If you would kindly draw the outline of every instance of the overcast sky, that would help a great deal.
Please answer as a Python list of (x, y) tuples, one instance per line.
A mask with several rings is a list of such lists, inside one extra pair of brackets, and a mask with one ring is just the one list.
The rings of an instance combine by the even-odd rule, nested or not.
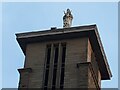
[(22, 2), (24, 3), (3, 3), (2, 12), (2, 19), (3, 17), (2, 24), (2, 52), (2, 87), (5, 88), (17, 88), (18, 86), (19, 78), (19, 74), (17, 70), (18, 69), (23, 67), (24, 63), (24, 59), (25, 57), (21, 49), (16, 40), (16, 38), (15, 33), (22, 32), (26, 32), (44, 30), (49, 29), (54, 26), (58, 28), (60, 28), (64, 25), (62, 23), (63, 11), (69, 8), (72, 10), (73, 17), (73, 25), (71, 26), (87, 25), (96, 24), (98, 28), (99, 32), (102, 42), (104, 48), (113, 76), (111, 80), (102, 81), (102, 88), (117, 88), (118, 86), (118, 6), (117, 2), (105, 3), (106, 2), (100, 3), (87, 3), (89, 2), (83, 3), (82, 2), (76, 3), (48, 3), (43, 3), (39, 2), (35, 3), (31, 2), (32, 3), (26, 3)]

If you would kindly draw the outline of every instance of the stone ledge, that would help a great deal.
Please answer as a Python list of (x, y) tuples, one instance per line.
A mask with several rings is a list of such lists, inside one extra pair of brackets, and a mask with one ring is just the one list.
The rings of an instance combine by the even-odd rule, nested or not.
[(24, 72), (30, 72), (28, 73), (32, 72), (32, 68), (20, 68), (22, 69), (18, 69), (19, 73)]

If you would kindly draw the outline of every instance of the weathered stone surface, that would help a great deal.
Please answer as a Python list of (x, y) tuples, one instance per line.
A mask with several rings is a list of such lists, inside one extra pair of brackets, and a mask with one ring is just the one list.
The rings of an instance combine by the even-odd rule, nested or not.
[[(53, 51), (55, 51), (54, 44), (58, 44), (59, 50), (61, 50), (61, 43), (65, 43), (66, 45), (66, 51), (65, 64), (64, 83), (64, 88), (100, 88), (101, 86), (101, 79), (104, 80), (110, 79), (112, 75), (103, 49), (97, 29), (96, 25), (90, 25), (88, 26), (83, 26), (67, 28), (42, 31), (17, 34), (16, 34), (18, 42), (25, 55), (25, 61), (23, 69), (19, 69), (20, 77), (19, 87), (30, 88), (43, 88), (45, 80), (44, 77), (45, 77), (46, 59), (46, 46), (50, 43), (53, 48), (52, 47), (50, 62), (50, 73), (48, 81), (48, 87), (52, 87), (52, 82), (51, 82), (53, 75), (53, 68), (54, 52), (52, 52)], [(60, 86), (60, 77), (61, 71), (60, 73), (61, 67), (61, 55), (63, 54), (59, 54), (57, 71), (56, 82), (57, 80), (56, 85), (58, 89)]]
[[(91, 87), (89, 88), (94, 88), (96, 87), (94, 83), (93, 77), (90, 70), (89, 69), (89, 65), (87, 64), (80, 64), (79, 68), (77, 67), (77, 63), (81, 63), (90, 62), (91, 60), (89, 61), (88, 58), (92, 57), (90, 56), (92, 51), (90, 44), (88, 40), (90, 39), (86, 38), (79, 38), (77, 39), (69, 39), (65, 40), (53, 41), (41, 43), (35, 43), (29, 44), (27, 45), (26, 54), (25, 63), (24, 68), (32, 68), (32, 71), (29, 76), (28, 85), (29, 88), (42, 88), (43, 86), (44, 79), (45, 57), (46, 45), (50, 43), (59, 43), (66, 42), (66, 50), (65, 71), (64, 84), (64, 88), (86, 88)], [(26, 77), (25, 75), (21, 75), (21, 80), (22, 80)], [(23, 83), (22, 83), (20, 84), (25, 84)]]

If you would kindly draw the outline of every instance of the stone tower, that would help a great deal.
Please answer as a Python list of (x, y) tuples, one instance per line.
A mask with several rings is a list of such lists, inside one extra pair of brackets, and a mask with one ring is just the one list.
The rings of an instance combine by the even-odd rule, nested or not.
[(56, 88), (61, 88), (59, 89), (68, 88), (87, 88), (85, 89), (91, 88), (95, 88), (95, 90), (99, 90), (101, 87), (101, 80), (109, 80), (112, 76), (107, 60), (102, 44), (96, 25), (89, 25), (73, 27), (69, 27), (70, 25), (70, 23), (63, 27), (67, 27), (69, 28), (62, 28), (56, 29), (58, 28), (52, 28), (49, 30), (40, 31), (23, 33), (18, 33), (16, 34), (17, 40), (25, 56), (25, 60), (24, 67), (18, 70), (20, 74), (19, 89), (22, 88), (42, 88), (46, 90), (49, 88), (55, 89)]

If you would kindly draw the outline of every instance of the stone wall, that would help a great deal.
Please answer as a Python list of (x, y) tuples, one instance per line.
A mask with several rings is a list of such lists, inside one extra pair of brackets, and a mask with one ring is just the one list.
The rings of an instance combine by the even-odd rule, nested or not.
[[(27, 45), (26, 53), (25, 62), (24, 68), (31, 68), (32, 70), (32, 71), (29, 75), (29, 82), (27, 87), (32, 88), (41, 88), (43, 87), (44, 77), (45, 59), (46, 49), (46, 45), (50, 43), (59, 43), (66, 42), (66, 50), (65, 67), (64, 88), (80, 88), (95, 87), (94, 81), (93, 80), (92, 75), (89, 69), (89, 63), (86, 62), (91, 62), (90, 57), (91, 59), (91, 51), (92, 49), (89, 42), (88, 43), (88, 38), (78, 38), (76, 39), (70, 39), (55, 41), (46, 42), (38, 43), (32, 43)], [(21, 77), (20, 79), (23, 80), (22, 78), (27, 77), (21, 73)], [(21, 85), (25, 83), (20, 83), (19, 87), (20, 86), (23, 86)], [(79, 67), (77, 66), (79, 63)], [(23, 82), (22, 80), (21, 82)]]

